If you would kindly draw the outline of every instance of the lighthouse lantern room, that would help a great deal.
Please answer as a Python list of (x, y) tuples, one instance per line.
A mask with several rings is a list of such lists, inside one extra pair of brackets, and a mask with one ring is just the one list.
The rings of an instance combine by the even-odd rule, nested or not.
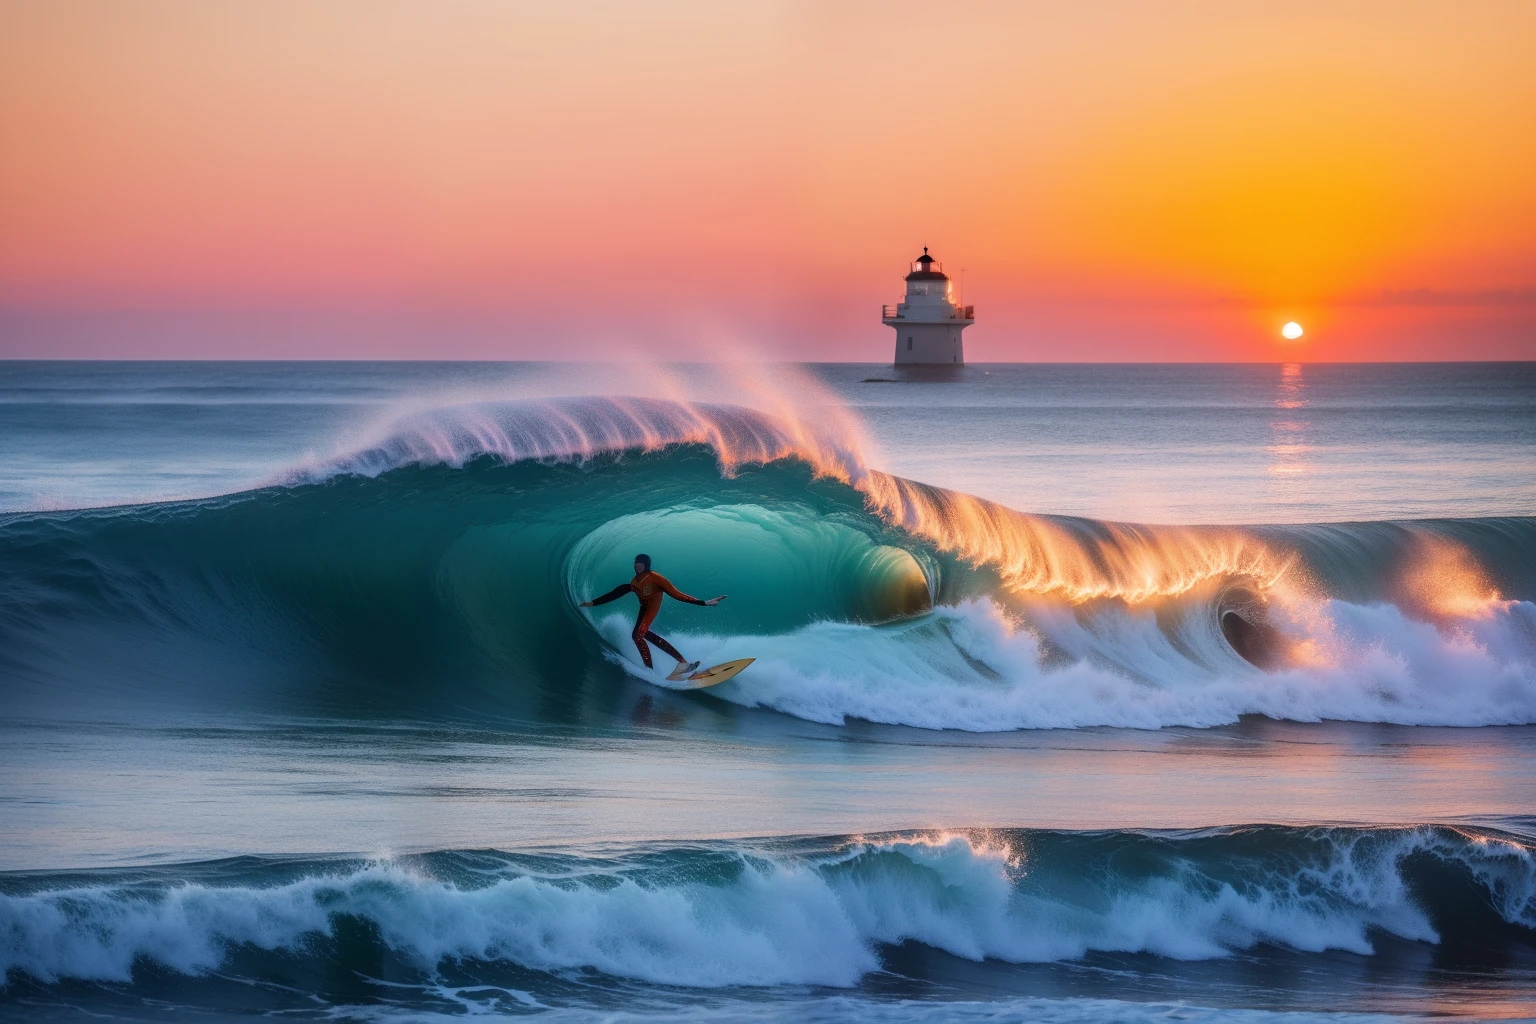
[(906, 279), (905, 300), (894, 306), (887, 305), (882, 308), (882, 323), (895, 329), (897, 333), (894, 362), (898, 365), (929, 364), (957, 365), (965, 363), (961, 332), (974, 322), (974, 306), (958, 306), (954, 300), (951, 281), (924, 247), (922, 256), (913, 263)]

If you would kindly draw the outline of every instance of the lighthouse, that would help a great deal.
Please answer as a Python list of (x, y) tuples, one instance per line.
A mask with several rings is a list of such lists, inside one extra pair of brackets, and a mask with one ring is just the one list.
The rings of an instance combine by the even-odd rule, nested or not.
[(924, 247), (922, 255), (912, 265), (906, 280), (905, 300), (894, 306), (886, 305), (882, 307), (882, 322), (897, 331), (894, 361), (896, 365), (962, 365), (964, 361), (962, 331), (974, 322), (974, 307), (955, 305), (950, 280)]

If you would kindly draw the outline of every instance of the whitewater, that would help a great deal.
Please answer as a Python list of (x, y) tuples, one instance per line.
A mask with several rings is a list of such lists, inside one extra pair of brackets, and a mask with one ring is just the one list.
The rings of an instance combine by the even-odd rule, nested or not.
[[(381, 364), (307, 367), (19, 364), (0, 373), (0, 573), (0, 953), (7, 1013), (55, 1018), (69, 1005), (126, 1017), (277, 1012), (377, 1020), (471, 1013), (743, 1019), (1189, 1019), (1224, 1011), (1270, 1020), (1522, 1012), (1536, 957), (1530, 773), (1536, 759), (1536, 496), (1531, 368), (975, 368), (893, 381), (862, 368), (587, 368)], [(732, 595), (716, 609), (669, 605), (658, 628), (692, 659), (758, 658), (748, 673), (703, 693), (680, 693), (638, 662), (623, 606), (577, 607), (622, 580), (638, 550), (689, 592)], [(1319, 979), (1305, 997), (1286, 979), (1297, 970)]]

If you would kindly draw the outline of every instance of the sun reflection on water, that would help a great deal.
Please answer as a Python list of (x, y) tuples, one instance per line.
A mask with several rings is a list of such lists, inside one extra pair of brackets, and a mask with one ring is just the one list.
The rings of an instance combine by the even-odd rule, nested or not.
[(1294, 477), (1308, 474), (1312, 468), (1305, 457), (1315, 449), (1308, 442), (1309, 419), (1300, 411), (1308, 406), (1302, 363), (1287, 363), (1282, 366), (1280, 379), (1273, 405), (1279, 412), (1276, 419), (1271, 421), (1271, 442), (1265, 449), (1273, 457), (1267, 472), (1274, 477)]

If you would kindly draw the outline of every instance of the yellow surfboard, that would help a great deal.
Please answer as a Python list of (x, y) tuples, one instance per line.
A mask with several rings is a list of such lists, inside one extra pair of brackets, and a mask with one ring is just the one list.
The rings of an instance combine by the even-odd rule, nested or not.
[(694, 673), (683, 680), (677, 680), (686, 683), (686, 688), (706, 688), (733, 678), (755, 661), (755, 658), (744, 658), (721, 663)]

